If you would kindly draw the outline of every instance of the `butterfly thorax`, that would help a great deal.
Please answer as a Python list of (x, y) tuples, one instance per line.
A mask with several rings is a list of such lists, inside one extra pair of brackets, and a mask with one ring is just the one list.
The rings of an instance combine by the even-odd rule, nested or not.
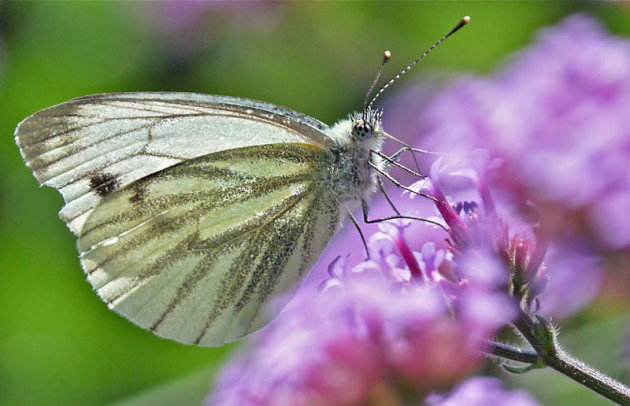
[(328, 171), (325, 187), (331, 188), (330, 192), (334, 193), (341, 203), (351, 203), (351, 210), (357, 207), (361, 200), (369, 200), (376, 189), (377, 171), (374, 167), (384, 170), (382, 161), (374, 152), (380, 152), (383, 138), (380, 120), (374, 120), (370, 127), (372, 131), (364, 136), (357, 136), (356, 126), (360, 118), (354, 116), (349, 119), (340, 121), (332, 127), (329, 134), (336, 144), (331, 150), (332, 154), (332, 161), (326, 170)]

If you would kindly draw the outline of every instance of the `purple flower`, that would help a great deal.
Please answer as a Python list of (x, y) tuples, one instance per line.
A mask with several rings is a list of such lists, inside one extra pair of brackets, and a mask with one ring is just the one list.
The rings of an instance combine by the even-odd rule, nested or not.
[[(529, 311), (537, 295), (542, 291), (547, 282), (546, 268), (543, 261), (547, 248), (547, 241), (533, 232), (513, 232), (506, 221), (497, 213), (495, 204), (486, 181), (486, 171), (494, 167), (484, 151), (475, 151), (471, 155), (475, 170), (461, 166), (461, 161), (456, 170), (447, 171), (448, 167), (439, 159), (432, 165), (429, 178), (423, 180), (410, 187), (435, 198), (435, 205), (447, 225), (451, 243), (449, 250), (455, 257), (455, 273), (459, 281), (474, 285), (483, 280), (482, 286), (497, 286), (499, 291), (509, 292), (521, 302), (524, 311)], [(451, 204), (442, 189), (442, 184), (450, 175), (468, 179), (479, 193), (479, 203), (467, 201)]]
[[(319, 286), (322, 281), (328, 277), (330, 263), (340, 256), (346, 268), (351, 269), (357, 265), (366, 266), (372, 266), (363, 262), (365, 258), (365, 250), (356, 228), (348, 221), (346, 225), (330, 242), (309, 274), (300, 290), (309, 291)], [(409, 272), (394, 243), (392, 237), (387, 231), (395, 229), (397, 225), (386, 225), (378, 224), (361, 224), (364, 235), (368, 238), (372, 259), (381, 261), (389, 266), (385, 272)], [(410, 221), (403, 224), (404, 234), (409, 245), (414, 252), (420, 252), (424, 243), (428, 241), (434, 241), (437, 249), (449, 248), (444, 241), (445, 235), (444, 230), (436, 226), (419, 221)], [(427, 199), (417, 199), (411, 200), (404, 198), (395, 200), (396, 207), (403, 213), (410, 216), (429, 217), (434, 216), (432, 202)], [(377, 196), (370, 204), (369, 219), (376, 219), (390, 216), (395, 214), (390, 206), (384, 198)], [(398, 261), (399, 267), (390, 261)]]
[[(565, 221), (570, 220), (575, 224), (580, 216), (604, 245), (614, 248), (630, 246), (630, 235), (625, 227), (617, 227), (630, 221), (630, 212), (626, 210), (630, 186), (627, 164), (630, 160), (630, 116), (626, 113), (630, 108), (630, 41), (608, 35), (593, 19), (576, 14), (552, 29), (543, 30), (536, 43), (516, 56), (512, 64), (494, 76), (486, 79), (470, 77), (461, 78), (436, 96), (413, 122), (420, 123), (413, 131), (422, 135), (420, 143), (424, 148), (465, 155), (475, 148), (485, 148), (504, 162), (498, 181), (504, 189), (522, 200), (533, 199), (540, 205), (552, 205), (558, 209), (549, 214), (562, 217), (553, 224), (566, 230)], [(389, 119), (407, 123), (411, 120), (389, 115)]]
[[(391, 222), (380, 225), (380, 231), (371, 236), (369, 246), (372, 258), (352, 267), (346, 266), (346, 257), (339, 257), (328, 266), (328, 278), (319, 284), (317, 292), (303, 290), (273, 323), (259, 334), (250, 353), (234, 360), (219, 377), (207, 404), (278, 405), (339, 405), (400, 403), (402, 394), (412, 395), (420, 401), (431, 391), (450, 386), (473, 372), (481, 361), (479, 350), (483, 348), (483, 340), (495, 334), (514, 315), (507, 295), (492, 292), (496, 279), (474, 281), (470, 278), (451, 281), (441, 275), (443, 268), (453, 268), (452, 258), (432, 243), (427, 243), (417, 251), (412, 250), (404, 238), (407, 222)], [(488, 264), (472, 263), (468, 267), (484, 267)]]
[[(630, 96), (630, 41), (609, 35), (595, 20), (583, 15), (575, 15), (540, 33), (535, 43), (513, 57), (510, 65), (488, 78), (461, 76), (443, 90), (431, 92), (417, 88), (390, 101), (387, 129), (400, 137), (418, 140), (414, 143), (423, 148), (447, 153), (449, 163), (468, 158), (477, 147), (489, 151), (489, 159), (501, 161), (500, 170), (489, 172), (487, 181), (498, 198), (496, 204), (509, 213), (511, 218), (531, 219), (533, 214), (540, 226), (536, 236), (548, 242), (551, 251), (563, 251), (568, 262), (563, 265), (557, 256), (548, 271), (552, 280), (556, 267), (561, 280), (560, 269), (566, 269), (578, 258), (600, 255), (630, 255), (630, 172), (627, 167), (630, 160)], [(570, 283), (552, 283), (548, 296), (578, 298), (571, 307), (574, 311), (594, 297), (599, 285), (599, 266), (576, 268)], [(509, 242), (515, 259), (533, 250), (525, 242), (513, 240)], [(567, 315), (566, 308), (545, 307), (549, 312)], [(405, 128), (399, 123), (417, 123)]]
[(501, 381), (495, 378), (487, 377), (475, 377), (465, 381), (447, 394), (432, 394), (426, 400), (427, 406), (476, 406), (499, 405), (524, 406), (537, 406), (540, 404), (523, 390), (507, 390), (503, 389)]

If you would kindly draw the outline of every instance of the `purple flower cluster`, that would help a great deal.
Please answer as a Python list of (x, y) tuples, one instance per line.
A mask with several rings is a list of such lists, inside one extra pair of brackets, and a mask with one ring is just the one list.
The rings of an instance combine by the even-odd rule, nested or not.
[(386, 116), (388, 129), (425, 149), (444, 152), (448, 161), (457, 162), (467, 158), (473, 150), (480, 148), (489, 151), (490, 159), (500, 162), (500, 168), (487, 174), (499, 207), (512, 218), (540, 224), (538, 232), (549, 243), (547, 265), (551, 281), (540, 297), (544, 314), (566, 317), (590, 302), (598, 292), (601, 285), (601, 271), (607, 255), (630, 257), (630, 182), (630, 114), (630, 41), (610, 35), (593, 19), (584, 15), (573, 15), (552, 28), (543, 30), (534, 44), (515, 55), (508, 66), (486, 78), (467, 76), (457, 78), (443, 90), (433, 91), (417, 87), (392, 99)]
[[(435, 297), (418, 301), (416, 296), (387, 295), (367, 289), (364, 293), (367, 297), (356, 294), (340, 302), (327, 298), (316, 301), (307, 301), (299, 307), (300, 313), (287, 315), (263, 334), (254, 351), (248, 358), (232, 363), (220, 378), (216, 390), (208, 404), (217, 405), (332, 405), (383, 404), (385, 399), (396, 397), (407, 387), (417, 393), (462, 377), (477, 365), (478, 356), (468, 348), (458, 348), (465, 335), (451, 321), (440, 316), (443, 312)], [(394, 299), (393, 303), (368, 300), (371, 298)], [(410, 303), (402, 303), (402, 299), (415, 297)], [(443, 341), (443, 348), (437, 345)]]
[[(427, 100), (427, 92), (416, 89), (391, 101), (388, 111), (395, 112), (388, 116), (393, 128), (398, 123), (418, 123), (410, 127), (390, 129), (400, 136), (399, 130), (427, 150), (448, 152), (455, 160), (467, 155), (475, 148), (489, 149), (492, 157), (504, 160), (499, 174), (493, 181), (514, 202), (535, 202), (546, 232), (564, 239), (574, 239), (575, 233), (589, 240), (594, 239), (606, 250), (630, 248), (630, 228), (621, 226), (630, 223), (630, 172), (627, 167), (630, 160), (630, 88), (630, 40), (610, 36), (596, 21), (583, 15), (574, 15), (553, 28), (543, 30), (535, 43), (515, 56), (509, 66), (489, 78), (462, 77)], [(422, 103), (423, 109), (408, 106), (414, 94), (418, 106)], [(406, 116), (394, 114), (403, 109)], [(397, 108), (399, 103), (405, 103), (404, 109)]]
[[(458, 280), (464, 280), (468, 283), (479, 279), (487, 281), (492, 279), (503, 282), (496, 285), (501, 287), (503, 292), (508, 292), (520, 301), (521, 309), (529, 311), (534, 301), (546, 286), (548, 281), (546, 267), (543, 262), (547, 249), (547, 241), (533, 230), (523, 229), (511, 230), (509, 224), (498, 214), (486, 180), (487, 173), (496, 165), (489, 161), (487, 152), (478, 150), (470, 154), (471, 161), (470, 166), (447, 173), (441, 158), (432, 165), (429, 177), (414, 184), (410, 189), (416, 189), (436, 199), (436, 207), (447, 226), (450, 239), (450, 252), (454, 255), (455, 273)], [(456, 177), (468, 179), (479, 193), (479, 203), (464, 201), (453, 205), (448, 201), (441, 185), (446, 177)]]

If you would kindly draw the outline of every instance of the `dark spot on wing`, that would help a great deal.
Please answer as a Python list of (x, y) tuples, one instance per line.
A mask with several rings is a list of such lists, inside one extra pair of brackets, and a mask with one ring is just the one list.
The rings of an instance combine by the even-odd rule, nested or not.
[(129, 199), (129, 202), (133, 204), (137, 204), (141, 203), (144, 199), (145, 192), (146, 190), (145, 185), (142, 182), (134, 184), (132, 189), (134, 193), (132, 195)]
[(95, 173), (90, 178), (90, 185), (96, 194), (102, 197), (105, 197), (118, 187), (119, 185), (116, 177), (111, 174), (107, 173)]

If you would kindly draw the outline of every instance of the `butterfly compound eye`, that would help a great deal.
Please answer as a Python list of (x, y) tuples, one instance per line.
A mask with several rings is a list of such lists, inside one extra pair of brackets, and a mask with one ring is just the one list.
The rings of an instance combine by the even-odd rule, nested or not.
[(369, 123), (362, 120), (360, 120), (353, 123), (352, 133), (357, 139), (361, 140), (367, 138), (372, 134), (373, 130), (373, 126)]

